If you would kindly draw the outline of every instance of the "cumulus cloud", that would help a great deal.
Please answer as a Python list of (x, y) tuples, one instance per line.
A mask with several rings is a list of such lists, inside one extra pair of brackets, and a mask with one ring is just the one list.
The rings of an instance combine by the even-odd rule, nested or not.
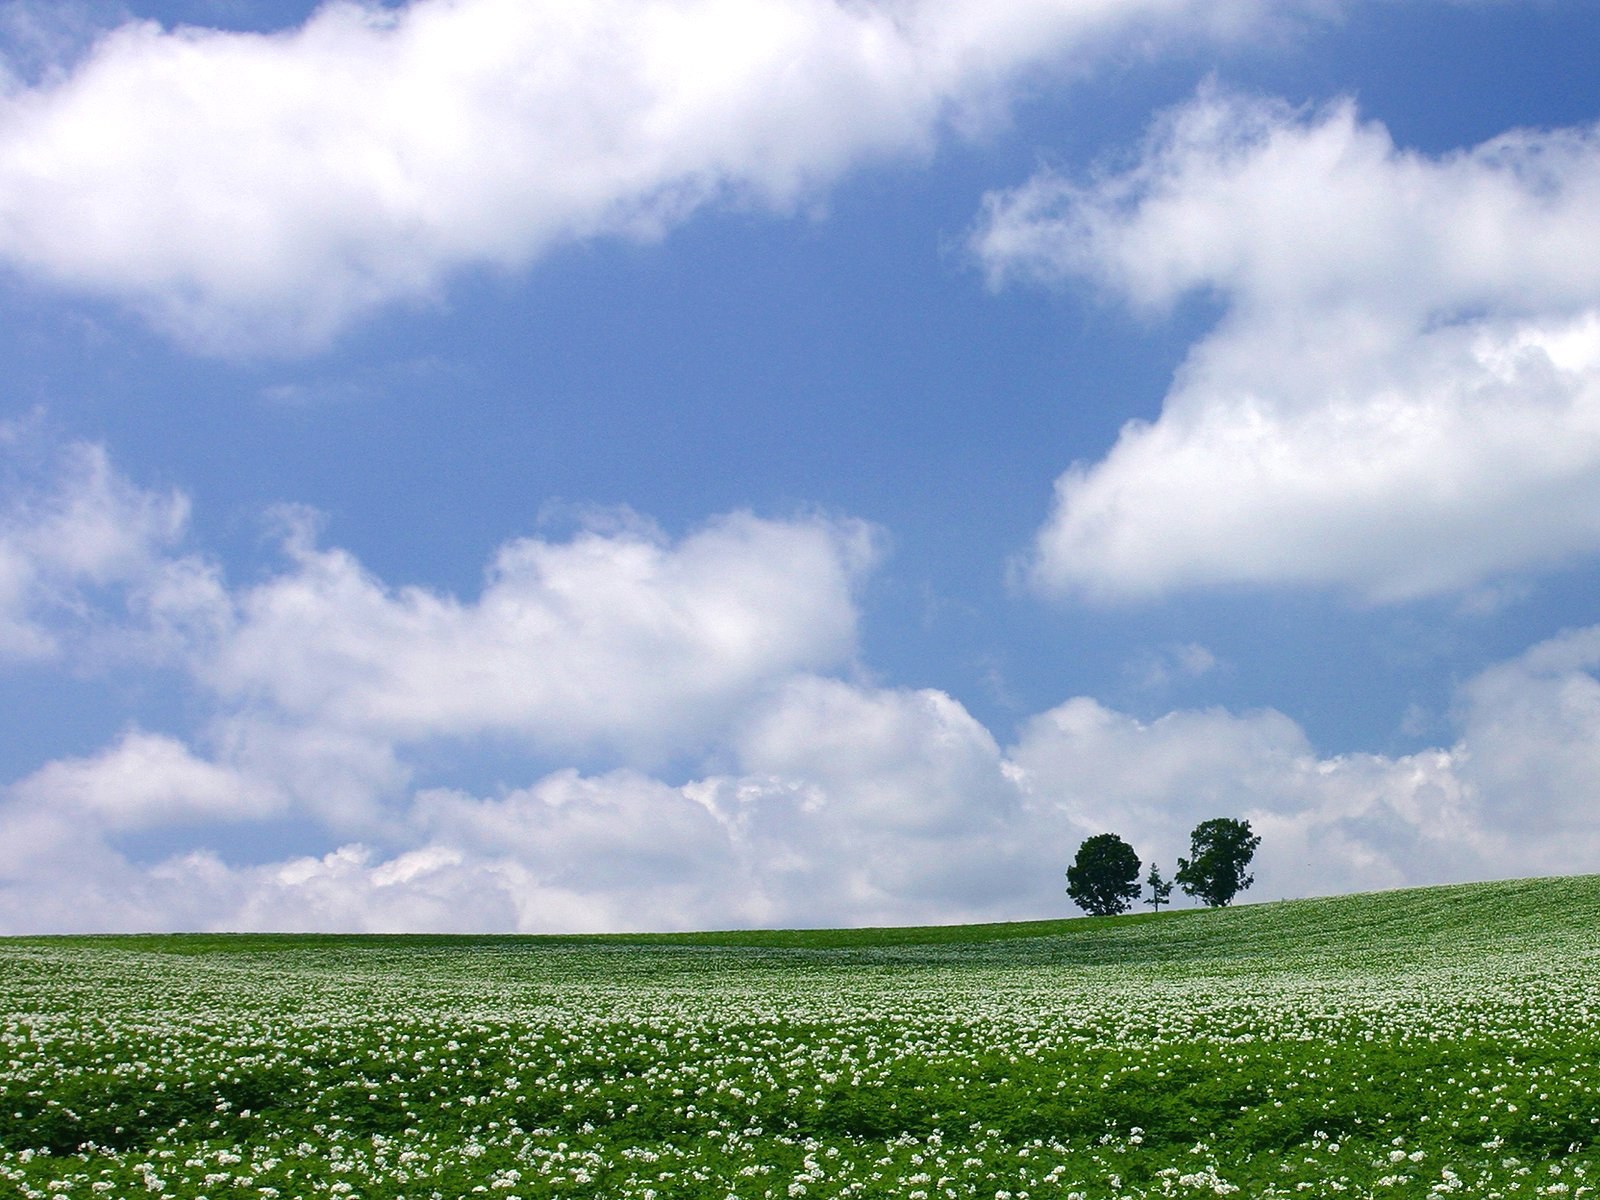
[(1012, 784), (1002, 752), (992, 736), (959, 702), (940, 690), (867, 688), (837, 680), (799, 677), (732, 734), (740, 775), (702, 783), (702, 793), (756, 857), (773, 865), (758, 886), (771, 915), (811, 912), (808, 922), (902, 923), (928, 919), (996, 919), (1028, 913), (1051, 888), (1051, 872), (1039, 860), (1044, 844), (1027, 836), (1023, 799)]
[(133, 730), (125, 733), (115, 746), (91, 758), (55, 761), (16, 785), (13, 791), (22, 803), (78, 819), (92, 818), (103, 829), (139, 828), (202, 819), (249, 819), (268, 815), (282, 805), (276, 790), (240, 773), (197, 758), (182, 743), (170, 737)]
[(118, 835), (210, 822), (247, 823), (280, 812), (286, 799), (270, 782), (199, 757), (177, 739), (133, 729), (98, 755), (53, 761), (0, 793), (0, 921), (10, 931), (81, 929), (172, 928), (194, 919), (197, 899), (168, 894), (153, 897), (150, 873), (130, 863), (115, 847)]
[(803, 780), (819, 788), (816, 804), (838, 806), (851, 823), (910, 833), (920, 831), (949, 833), (983, 822), (1001, 800), (994, 768), (1000, 754), (991, 734), (949, 695), (935, 690), (867, 691), (838, 680), (808, 677), (793, 680), (773, 703), (737, 733), (739, 762), (747, 769), (780, 778)]
[[(423, 920), (434, 895), (455, 897), (432, 910), (426, 928), (613, 929), (906, 923), (922, 919), (992, 919), (1028, 915), (1056, 889), (1048, 842), (1028, 837), (1022, 802), (993, 738), (952, 698), (936, 691), (876, 688), (800, 675), (759, 703), (730, 736), (726, 771), (673, 784), (628, 768), (588, 776), (568, 768), (501, 795), (484, 797), (453, 789), (426, 789), (413, 796), (391, 831), (386, 852), (355, 842), (322, 856), (260, 866), (225, 865), (215, 855), (162, 864), (219, 896), (219, 921), (261, 926), (310, 920), (323, 927), (394, 919), (408, 890), (422, 893), (409, 914)], [(297, 884), (312, 882), (310, 901)]]
[[(272, 813), (283, 792), (269, 781), (282, 772), (261, 761), (224, 767), (205, 762), (170, 740), (138, 734), (96, 759), (53, 764), (9, 790), (0, 821), (17, 850), (0, 863), (0, 926), (12, 928), (181, 926), (186, 920), (211, 928), (444, 929), (585, 930), (904, 922), (1025, 916), (1055, 889), (1048, 843), (1028, 834), (1020, 795), (991, 736), (956, 702), (939, 692), (878, 689), (801, 675), (760, 703), (735, 737), (729, 771), (674, 785), (627, 768), (589, 776), (567, 768), (499, 796), (480, 797), (454, 789), (424, 789), (391, 805), (391, 821), (373, 828), (379, 840), (340, 841), (325, 853), (266, 863), (231, 860), (204, 845), (155, 863), (139, 864), (117, 849), (115, 835), (134, 824), (199, 815), (239, 821)], [(57, 869), (64, 860), (92, 873), (97, 886), (76, 911), (57, 895), (74, 884)], [(160, 767), (126, 796), (117, 789), (142, 760)], [(332, 833), (330, 816), (309, 807), (302, 815)], [(226, 801), (234, 791), (257, 796), (255, 813), (241, 797)]]
[(126, 302), (192, 346), (218, 352), (314, 348), (361, 315), (392, 301), (429, 301), (453, 272), (472, 266), (519, 268), (556, 243), (600, 235), (655, 236), (711, 202), (788, 210), (863, 160), (926, 153), (945, 129), (997, 108), (1014, 73), (1121, 31), (1239, 35), (1260, 6), (1252, 0), (1012, 0), (999, 6), (966, 0), (890, 0), (879, 5), (797, 0), (420, 0), (398, 7), (347, 1), (324, 4), (301, 28), (268, 35), (129, 23), (106, 33), (71, 67), (0, 91), (0, 259), (37, 280)]
[(1485, 800), (1487, 817), (1519, 853), (1557, 853), (1556, 861), (1564, 870), (1592, 869), (1600, 850), (1595, 798), (1600, 792), (1600, 650), (1600, 627), (1589, 627), (1560, 635), (1480, 674), (1461, 690), (1458, 718), (1463, 728), (1462, 748), (1468, 753), (1462, 770)]
[[(19, 433), (9, 444), (19, 465), (0, 509), (0, 654), (16, 659), (57, 654), (67, 644), (115, 655), (154, 655), (185, 670), (219, 708), (214, 738), (240, 757), (314, 761), (313, 741), (339, 746), (336, 760), (366, 759), (362, 781), (386, 776), (383, 747), (442, 738), (517, 735), (549, 750), (609, 749), (645, 760), (690, 750), (765, 690), (796, 673), (848, 667), (856, 652), (856, 589), (881, 552), (881, 533), (864, 521), (818, 516), (771, 519), (733, 512), (675, 539), (631, 514), (595, 521), (565, 541), (517, 538), (495, 551), (479, 595), (469, 598), (379, 580), (348, 551), (317, 545), (311, 514), (288, 512), (284, 567), (251, 586), (231, 587), (214, 563), (178, 551), (189, 513), (185, 496), (141, 489), (116, 472), (103, 448), (79, 443), (55, 450)], [(342, 791), (319, 773), (317, 789), (332, 797)]]
[[(1082, 696), (1031, 718), (1006, 747), (955, 698), (938, 690), (880, 687), (854, 679), (854, 587), (874, 558), (874, 532), (850, 521), (731, 515), (673, 540), (638, 519), (586, 529), (564, 542), (524, 539), (502, 547), (477, 598), (389, 585), (296, 525), (282, 569), (251, 586), (231, 588), (215, 569), (134, 536), (82, 537), (85, 553), (15, 538), (44, 562), (121, 563), (106, 577), (139, 576), (139, 604), (116, 599), (135, 643), (154, 637), (193, 682), (194, 729), (183, 735), (131, 727), (98, 752), (48, 762), (0, 791), (0, 931), (163, 928), (470, 929), (575, 930), (906, 923), (1024, 918), (1063, 912), (1062, 872), (1081, 838), (1112, 830), (1170, 869), (1196, 822), (1219, 814), (1246, 817), (1264, 837), (1253, 898), (1589, 868), (1599, 848), (1590, 804), (1600, 773), (1600, 629), (1574, 630), (1482, 673), (1459, 689), (1450, 743), (1408, 756), (1319, 755), (1296, 723), (1276, 711), (1179, 710), (1147, 722)], [(499, 787), (425, 787), (419, 767), (430, 747), (469, 745), (489, 734), (512, 746)], [(173, 503), (122, 480), (99, 453), (65, 458), (99, 465), (86, 494), (119, 497), (117, 530)], [(36, 488), (25, 530), (77, 509)], [(550, 770), (549, 760), (581, 746), (606, 766)], [(293, 826), (298, 855), (263, 850), (267, 831)], [(1200, 647), (1169, 647), (1170, 661), (1203, 671), (1212, 660)]]
[[(0, 424), (0, 480), (6, 487), (0, 502), (0, 660), (51, 658), (62, 652), (64, 637), (89, 634), (104, 623), (126, 623), (127, 607), (142, 588), (162, 588), (161, 576), (188, 521), (188, 501), (180, 492), (157, 493), (132, 486), (114, 471), (103, 448), (85, 443), (48, 447), (27, 426)], [(122, 603), (111, 610), (94, 598), (116, 590)]]
[(1015, 191), (991, 196), (973, 244), (996, 281), (1086, 279), (1152, 313), (1202, 289), (1224, 300), (1220, 325), (1191, 350), (1155, 423), (1131, 422), (1101, 462), (1075, 465), (1057, 481), (1053, 513), (1038, 537), (1028, 574), (1048, 592), (1116, 601), (1201, 586), (1287, 584), (1337, 587), (1372, 603), (1461, 591), (1600, 549), (1600, 130), (1515, 131), (1472, 149), (1434, 158), (1396, 147), (1381, 124), (1361, 121), (1349, 102), (1310, 112), (1207, 90), (1156, 126), (1134, 167), (1078, 182), (1045, 172)]
[[(0, 867), (0, 926), (8, 930), (141, 927), (494, 930), (605, 930), (902, 923), (1029, 918), (1063, 913), (1062, 870), (1083, 837), (1113, 830), (1170, 871), (1195, 823), (1219, 814), (1247, 818), (1264, 839), (1249, 900), (1589, 868), (1598, 849), (1588, 800), (1600, 776), (1600, 671), (1600, 630), (1567, 634), (1481, 674), (1462, 689), (1454, 743), (1405, 756), (1318, 755), (1295, 722), (1275, 711), (1182, 710), (1145, 722), (1081, 696), (1032, 718), (1004, 750), (954, 699), (936, 691), (880, 688), (802, 675), (771, 694), (729, 734), (727, 770), (676, 784), (628, 768), (592, 775), (564, 769), (497, 796), (424, 788), (394, 804), (393, 820), (372, 839), (345, 840), (328, 829), (328, 850), (271, 863), (237, 861), (204, 846), (149, 864), (117, 851), (114, 834), (134, 824), (199, 813), (244, 823), (275, 806), (278, 793), (241, 770), (208, 764), (169, 740), (134, 733), (101, 757), (48, 767), (11, 789), (0, 808), (9, 850)], [(123, 793), (134, 766), (153, 774)]]
[(876, 555), (876, 531), (861, 522), (816, 517), (777, 521), (733, 513), (673, 542), (643, 522), (606, 531), (586, 530), (565, 543), (519, 538), (498, 550), (481, 594), (471, 602), (418, 587), (390, 588), (346, 552), (316, 547), (303, 530), (289, 539), (290, 569), (237, 595), (235, 619), (216, 651), (196, 668), (211, 688), (235, 705), (265, 709), (300, 724), (406, 740), (513, 733), (565, 750), (597, 743), (649, 756), (684, 748), (788, 672), (845, 665), (855, 653), (855, 586)]
[[(1178, 856), (1188, 853), (1188, 833), (1198, 822), (1221, 814), (1246, 819), (1263, 838), (1252, 899), (1268, 899), (1480, 878), (1502, 872), (1504, 846), (1486, 826), (1475, 790), (1458, 769), (1463, 749), (1435, 750), (1397, 758), (1372, 755), (1318, 757), (1295, 722), (1275, 711), (1236, 714), (1221, 710), (1178, 711), (1146, 723), (1081, 697), (1035, 718), (1023, 730), (1013, 754), (1021, 785), (1041, 800), (1046, 799), (1079, 828), (1118, 832), (1171, 875)], [(1539, 850), (1547, 858), (1560, 849), (1546, 843)]]
[(1009, 755), (1024, 790), (1048, 801), (1079, 827), (1121, 832), (1146, 854), (1169, 864), (1187, 850), (1187, 832), (1203, 818), (1224, 814), (1246, 817), (1263, 837), (1255, 895), (1261, 899), (1497, 877), (1592, 871), (1600, 845), (1593, 800), (1600, 782), (1600, 627), (1561, 634), (1481, 673), (1460, 687), (1454, 718), (1455, 739), (1448, 745), (1397, 757), (1369, 754), (1318, 756), (1296, 724), (1278, 712), (1179, 711), (1145, 723), (1081, 697), (1029, 721)]
[[(1540, 667), (1537, 653), (1473, 683), (1457, 744), (1408, 756), (1316, 756), (1296, 724), (1274, 712), (1181, 711), (1147, 723), (1080, 697), (1034, 719), (1004, 753), (960, 705), (941, 693), (870, 689), (833, 680), (799, 680), (756, 712), (727, 771), (675, 784), (627, 768), (591, 776), (563, 769), (518, 790), (483, 797), (445, 788), (406, 792), (404, 779), (363, 775), (367, 746), (282, 738), (276, 758), (237, 755), (221, 746), (212, 760), (169, 737), (133, 731), (100, 755), (48, 764), (0, 796), (0, 928), (10, 931), (136, 928), (554, 930), (877, 924), (1028, 918), (1064, 912), (1060, 873), (1082, 837), (1114, 830), (1170, 869), (1195, 822), (1219, 814), (1247, 817), (1264, 837), (1253, 899), (1587, 868), (1597, 850), (1585, 801), (1600, 764), (1584, 750), (1600, 733), (1593, 666)], [(287, 813), (324, 852), (263, 863), (248, 851), (253, 827)], [(126, 847), (126, 833), (155, 832), (193, 847), (157, 862)], [(809, 747), (802, 738), (825, 715), (858, 717)], [(331, 803), (315, 789), (338, 774), (353, 797)]]
[[(152, 832), (215, 844), (216, 830), (288, 819), (348, 846), (365, 839), (436, 864), (415, 874), (442, 883), (448, 862), (464, 862), (459, 879), (476, 879), (482, 846), (463, 824), (461, 848), (430, 840), (429, 805), (411, 792), (416, 759), (441, 745), (492, 741), (529, 760), (581, 752), (633, 763), (697, 753), (794, 678), (811, 670), (852, 669), (856, 645), (855, 589), (879, 553), (879, 532), (863, 522), (808, 515), (780, 521), (735, 512), (675, 539), (627, 513), (591, 524), (562, 542), (526, 537), (499, 548), (476, 598), (384, 583), (347, 552), (317, 545), (308, 514), (289, 513), (284, 565), (252, 586), (230, 586), (214, 563), (174, 552), (188, 510), (182, 497), (147, 492), (119, 476), (101, 448), (37, 449), (18, 436), (11, 449), (32, 454), (44, 479), (23, 478), (13, 490), (3, 535), (8, 628), (21, 652), (48, 653), (85, 627), (110, 657), (159, 653), (160, 664), (187, 674), (199, 720), (187, 740), (134, 728), (101, 753), (48, 763), (4, 791), (0, 820), (6, 876), (49, 888), (89, 873), (104, 890), (106, 914), (128, 899), (114, 923), (178, 911), (174, 880), (190, 880), (236, 920), (309, 920), (309, 910), (262, 899), (332, 872), (328, 896), (360, 879), (381, 887), (372, 902), (397, 900), (411, 876), (365, 848), (287, 873), (199, 854), (150, 872), (122, 857), (127, 835)], [(581, 792), (548, 836), (588, 865), (619, 852), (582, 846), (580, 830), (633, 825), (640, 804), (610, 775)], [(538, 921), (576, 912), (569, 882), (557, 879), (534, 889), (548, 900)], [(533, 799), (485, 801), (476, 824), (487, 829), (492, 802), (533, 813), (564, 789), (548, 780)], [(585, 903), (614, 917), (626, 904), (590, 886)], [(530, 864), (511, 860), (504, 870), (528, 893)], [(701, 802), (678, 799), (704, 826), (721, 828)], [(438, 912), (469, 912), (451, 899)], [(668, 844), (656, 828), (651, 854)], [(18, 914), (46, 911), (22, 901)], [(677, 794), (652, 783), (649, 795)], [(181, 912), (207, 911), (194, 899)]]

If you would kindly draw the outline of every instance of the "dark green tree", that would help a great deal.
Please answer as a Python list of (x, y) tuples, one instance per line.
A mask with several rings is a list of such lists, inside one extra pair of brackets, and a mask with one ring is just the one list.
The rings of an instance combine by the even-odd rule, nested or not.
[(1141, 862), (1132, 847), (1116, 835), (1107, 833), (1090, 837), (1081, 844), (1074, 861), (1067, 871), (1067, 893), (1074, 903), (1091, 915), (1112, 915), (1126, 911), (1140, 894), (1138, 879)]
[(1170, 903), (1170, 897), (1173, 887), (1173, 882), (1166, 879), (1162, 876), (1156, 863), (1152, 861), (1150, 871), (1146, 881), (1150, 889), (1149, 903), (1157, 913), (1162, 905)]
[(1209, 907), (1227, 906), (1238, 892), (1248, 888), (1253, 882), (1253, 877), (1245, 872), (1261, 839), (1253, 834), (1249, 822), (1228, 818), (1217, 818), (1203, 822), (1191, 832), (1190, 858), (1179, 858), (1175, 880), (1184, 892), (1199, 899)]

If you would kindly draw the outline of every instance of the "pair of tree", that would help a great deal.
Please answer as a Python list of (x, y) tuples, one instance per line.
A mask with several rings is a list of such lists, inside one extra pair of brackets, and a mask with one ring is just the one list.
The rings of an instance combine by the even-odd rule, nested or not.
[[(1168, 902), (1174, 883), (1210, 907), (1227, 906), (1237, 893), (1254, 883), (1246, 870), (1261, 839), (1250, 830), (1249, 822), (1220, 817), (1200, 823), (1191, 833), (1190, 858), (1179, 858), (1174, 881), (1165, 880), (1154, 862), (1147, 880), (1151, 890), (1150, 901), (1155, 909)], [(1107, 833), (1088, 838), (1080, 846), (1074, 862), (1067, 870), (1067, 894), (1077, 904), (1091, 915), (1113, 915), (1127, 910), (1140, 896), (1139, 872), (1142, 864), (1132, 847), (1119, 836)]]

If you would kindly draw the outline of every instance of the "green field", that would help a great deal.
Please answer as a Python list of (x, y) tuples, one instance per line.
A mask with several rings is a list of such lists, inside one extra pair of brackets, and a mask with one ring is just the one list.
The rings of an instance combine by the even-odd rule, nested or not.
[(0, 940), (0, 1195), (148, 1197), (654, 1197), (872, 1197), (939, 1198), (1588, 1196), (1600, 1185), (1600, 876), (1491, 884), (1120, 918), (924, 929), (598, 938), (490, 937), (158, 936)]

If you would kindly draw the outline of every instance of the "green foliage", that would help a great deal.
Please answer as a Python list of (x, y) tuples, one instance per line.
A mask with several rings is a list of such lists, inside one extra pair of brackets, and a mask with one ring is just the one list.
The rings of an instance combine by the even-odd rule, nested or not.
[(1163, 877), (1156, 862), (1152, 862), (1146, 882), (1150, 889), (1149, 902), (1154, 910), (1159, 912), (1161, 905), (1170, 903), (1170, 898), (1174, 883)]
[(1117, 835), (1108, 833), (1092, 836), (1081, 843), (1073, 863), (1067, 870), (1067, 895), (1090, 915), (1107, 916), (1125, 912), (1139, 895), (1138, 875), (1141, 863), (1133, 848)]
[(1261, 838), (1253, 834), (1248, 822), (1229, 818), (1217, 818), (1202, 822), (1191, 834), (1191, 858), (1179, 858), (1175, 881), (1186, 893), (1213, 907), (1228, 906), (1239, 891), (1247, 889), (1253, 882), (1253, 876), (1245, 873)]
[(764, 946), (753, 932), (719, 945), (706, 934), (636, 938), (128, 938), (0, 939), (0, 1195), (219, 1198), (499, 1196), (842, 1200), (846, 1197), (1046, 1196), (1112, 1198), (1592, 1196), (1600, 1173), (1600, 878), (1520, 882), (1030, 925), (1014, 936), (901, 931), (840, 946), (831, 931), (793, 931)]

